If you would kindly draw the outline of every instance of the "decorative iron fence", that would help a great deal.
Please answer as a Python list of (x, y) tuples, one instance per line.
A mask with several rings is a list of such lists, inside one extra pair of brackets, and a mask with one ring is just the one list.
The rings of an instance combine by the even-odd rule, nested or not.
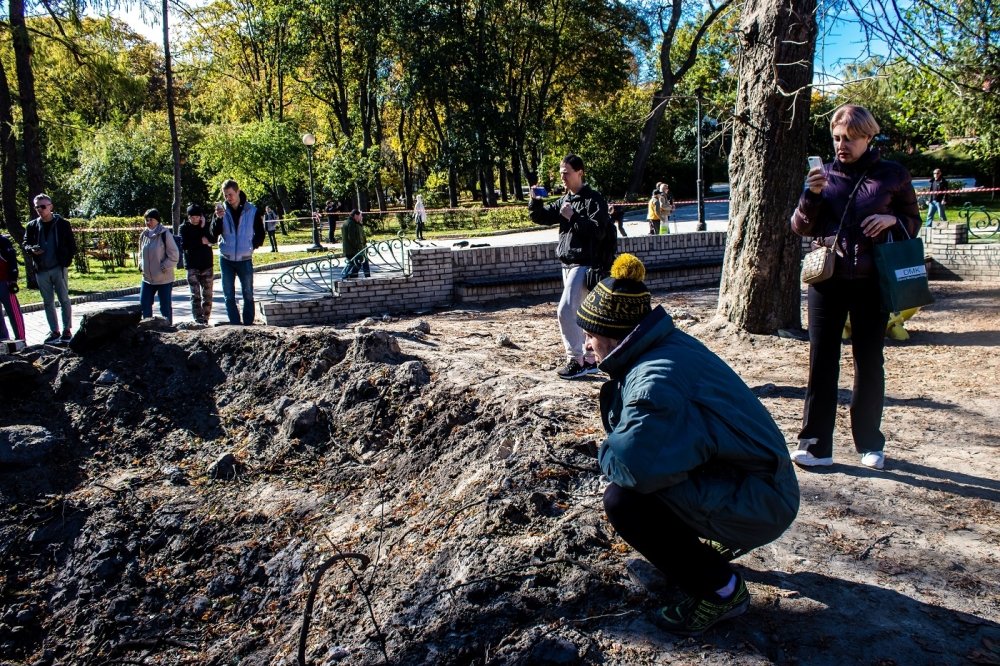
[(958, 211), (959, 216), (965, 220), (970, 235), (978, 239), (1000, 239), (1000, 217), (981, 206), (974, 206), (967, 201)]
[(380, 275), (411, 275), (412, 271), (408, 250), (413, 247), (437, 247), (433, 242), (409, 240), (399, 233), (396, 238), (385, 241), (369, 243), (364, 249), (349, 260), (345, 257), (338, 258), (332, 254), (304, 261), (293, 266), (277, 277), (272, 279), (272, 283), (268, 290), (269, 295), (276, 298), (281, 294), (315, 294), (334, 293), (336, 283), (342, 280), (345, 267), (364, 258), (370, 263), (372, 272), (376, 277)]

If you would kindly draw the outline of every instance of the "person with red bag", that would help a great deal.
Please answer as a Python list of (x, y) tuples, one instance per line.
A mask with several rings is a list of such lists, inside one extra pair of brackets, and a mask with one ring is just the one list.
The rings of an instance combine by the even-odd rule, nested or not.
[(24, 340), (26, 335), (24, 319), (17, 296), (18, 288), (17, 280), (18, 276), (18, 265), (16, 251), (12, 242), (8, 237), (0, 235), (0, 307), (4, 310), (0, 314), (0, 339), (5, 340), (10, 339), (2, 314), (6, 313), (11, 325), (14, 340)]

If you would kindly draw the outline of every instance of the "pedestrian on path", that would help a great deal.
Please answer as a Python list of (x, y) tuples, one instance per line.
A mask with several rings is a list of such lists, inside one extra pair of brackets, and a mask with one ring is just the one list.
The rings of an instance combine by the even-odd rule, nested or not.
[(213, 302), (214, 267), (211, 235), (207, 225), (202, 207), (197, 204), (190, 204), (187, 209), (188, 220), (183, 223), (180, 228), (185, 265), (187, 269), (187, 280), (191, 294), (190, 298), (193, 318), (196, 323), (209, 324)]
[(179, 251), (173, 235), (161, 222), (160, 212), (156, 209), (148, 209), (144, 214), (144, 220), (147, 228), (140, 234), (139, 252), (142, 281), (140, 287), (140, 304), (142, 318), (151, 318), (154, 296), (158, 299), (162, 316), (172, 325), (172, 290), (176, 268), (179, 258)]
[(363, 267), (365, 278), (370, 278), (370, 265), (367, 254), (367, 243), (366, 236), (362, 222), (362, 214), (358, 209), (354, 209), (342, 227), (341, 235), (342, 239), (342, 250), (344, 254), (345, 265), (342, 272), (342, 279), (355, 278)]
[(652, 193), (647, 205), (647, 220), (649, 227), (649, 235), (658, 235), (660, 231), (661, 218), (662, 210), (660, 194), (660, 188), (662, 184), (658, 182)]
[[(222, 188), (225, 204), (222, 217), (214, 219), (211, 228), (211, 237), (219, 242), (221, 280), (229, 324), (253, 325), (255, 316), (255, 305), (253, 289), (253, 267), (252, 258), (254, 250), (262, 246), (265, 235), (263, 212), (247, 199), (235, 180), (229, 179), (224, 182)], [(238, 276), (240, 282), (242, 302), (242, 317), (236, 302), (235, 283)]]
[(336, 242), (336, 218), (335, 216), (339, 209), (339, 205), (335, 204), (333, 200), (327, 200), (325, 205), (324, 212), (328, 219), (328, 242), (332, 244)]
[[(54, 212), (51, 198), (46, 194), (38, 194), (33, 201), (38, 217), (28, 222), (25, 233), (24, 246), (34, 263), (37, 284), (41, 294), (50, 331), (44, 342), (48, 344), (67, 344), (72, 337), (72, 311), (68, 291), (68, 269), (72, 264), (77, 248), (72, 229), (68, 221)], [(55, 308), (56, 296), (60, 303), (62, 326), (61, 335)]]
[(4, 235), (0, 235), (0, 309), (0, 339), (5, 340), (9, 339), (3, 315), (5, 312), (11, 323), (11, 333), (14, 340), (24, 340), (26, 335), (23, 316), (17, 296), (18, 288), (18, 267), (16, 250), (12, 241)]
[(415, 232), (417, 240), (424, 240), (424, 236), (423, 234), (427, 218), (426, 208), (423, 199), (421, 195), (417, 195), (414, 207), (414, 211), (413, 215), (415, 223)]
[(266, 206), (264, 220), (266, 232), (272, 248), (272, 253), (278, 253), (278, 248), (276, 240), (276, 231), (278, 224), (278, 215), (272, 210), (271, 206)]
[(942, 221), (947, 221), (945, 206), (947, 199), (946, 193), (950, 188), (950, 184), (944, 179), (940, 167), (933, 170), (933, 176), (929, 183), (928, 210), (926, 220), (926, 226), (931, 227), (936, 213)]

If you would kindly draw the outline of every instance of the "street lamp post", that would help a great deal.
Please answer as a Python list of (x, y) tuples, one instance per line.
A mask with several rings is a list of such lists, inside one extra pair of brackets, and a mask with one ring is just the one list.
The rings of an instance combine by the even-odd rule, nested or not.
[(705, 219), (705, 214), (703, 192), (702, 151), (702, 125), (703, 121), (702, 114), (702, 91), (699, 89), (695, 98), (696, 102), (696, 167), (697, 177), (696, 181), (697, 193), (696, 197), (697, 205), (698, 221), (696, 231), (706, 231), (707, 227)]
[(314, 182), (312, 164), (312, 149), (316, 142), (316, 138), (312, 133), (307, 133), (302, 136), (302, 142), (306, 146), (308, 158), (310, 187), (310, 215), (312, 223), (312, 230), (313, 246), (307, 249), (310, 251), (324, 251), (326, 248), (320, 244), (320, 238), (318, 221), (315, 213), (314, 196)]

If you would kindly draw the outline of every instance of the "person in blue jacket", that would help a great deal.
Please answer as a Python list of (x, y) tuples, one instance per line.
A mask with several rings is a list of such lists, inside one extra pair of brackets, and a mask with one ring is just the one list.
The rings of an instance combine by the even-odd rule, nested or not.
[[(221, 184), (225, 205), (222, 216), (214, 219), (210, 228), (211, 241), (218, 241), (222, 289), (229, 323), (236, 325), (253, 325), (255, 316), (252, 257), (254, 250), (262, 246), (265, 237), (264, 214), (253, 203), (249, 202), (236, 181), (230, 179)], [(242, 301), (242, 317), (236, 301), (235, 282), (238, 277), (240, 282)]]
[(610, 482), (604, 494), (604, 508), (615, 531), (687, 595), (681, 603), (660, 608), (654, 617), (659, 625), (674, 633), (696, 636), (720, 621), (743, 614), (751, 603), (744, 578), (730, 566), (730, 560), (779, 537), (795, 519), (799, 504), (799, 489), (784, 437), (767, 410), (735, 372), (724, 361), (691, 336), (677, 329), (662, 305), (652, 309), (643, 263), (631, 254), (621, 254), (612, 266), (611, 276), (599, 283), (578, 308), (577, 323), (585, 332), (586, 344), (610, 378), (600, 389), (600, 409), (607, 436), (597, 451), (600, 467)]

